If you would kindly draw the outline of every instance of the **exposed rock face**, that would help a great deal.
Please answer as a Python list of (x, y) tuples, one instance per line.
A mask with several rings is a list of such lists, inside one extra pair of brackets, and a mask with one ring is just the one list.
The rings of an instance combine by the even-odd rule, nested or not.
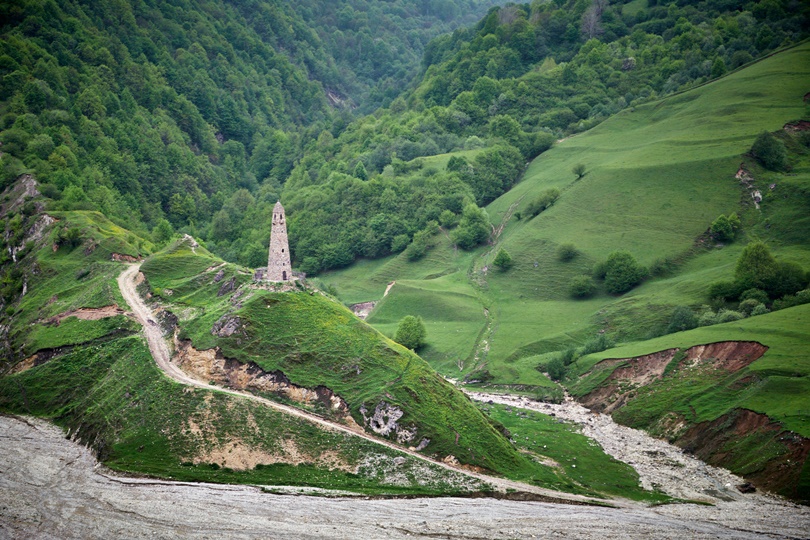
[(766, 415), (745, 409), (736, 409), (710, 422), (702, 422), (691, 427), (675, 443), (710, 464), (721, 465), (732, 460), (742, 460), (757, 462), (757, 456), (769, 455), (774, 457), (760, 463), (757, 469), (747, 471), (744, 478), (769, 491), (774, 491), (798, 500), (810, 500), (810, 492), (801, 486), (802, 465), (810, 453), (810, 440), (785, 429)]
[[(668, 365), (680, 350), (673, 348), (633, 358), (605, 360), (596, 365), (594, 369), (608, 369), (613, 366), (619, 365), (599, 388), (579, 400), (586, 406), (600, 412), (611, 413), (622, 406), (633, 397), (633, 390), (662, 378)], [(712, 367), (730, 372), (735, 372), (747, 366), (762, 356), (769, 348), (757, 342), (743, 341), (728, 341), (694, 346), (686, 350), (682, 363), (684, 367), (692, 367), (711, 362)]]
[(320, 404), (329, 415), (346, 424), (361, 430), (351, 416), (348, 406), (345, 401), (328, 388), (321, 386), (311, 389), (295, 385), (280, 371), (267, 372), (255, 363), (242, 363), (237, 360), (225, 358), (219, 349), (198, 350), (193, 347), (190, 341), (175, 340), (176, 353), (173, 362), (180, 366), (185, 372), (204, 382), (210, 382), (235, 389), (277, 394), (293, 401), (309, 405)]
[[(800, 500), (810, 500), (810, 493), (801, 483), (802, 470), (810, 452), (810, 440), (786, 429), (778, 422), (764, 414), (738, 407), (713, 420), (698, 423), (672, 411), (644, 425), (645, 430), (663, 437), (709, 464), (730, 467), (758, 486)], [(719, 373), (731, 374), (743, 369), (761, 357), (769, 348), (757, 342), (743, 341), (728, 341), (695, 346), (683, 351), (671, 349), (634, 358), (604, 360), (593, 369), (609, 369), (618, 365), (601, 386), (582, 398), (581, 402), (592, 410), (612, 413), (636, 397), (636, 389), (662, 378), (670, 362), (678, 362), (677, 371), (691, 372), (691, 377)], [(752, 372), (735, 380), (730, 388), (740, 390), (755, 385), (763, 379), (758, 373)]]
[(124, 254), (114, 253), (111, 256), (111, 260), (117, 262), (127, 262), (132, 263), (137, 262), (141, 259), (139, 258)]
[[(364, 405), (360, 407), (360, 412), (363, 417), (365, 425), (375, 433), (385, 437), (389, 437), (394, 434), (398, 443), (403, 444), (413, 441), (415, 439), (417, 431), (415, 427), (408, 428), (400, 425), (398, 421), (405, 413), (399, 408), (384, 401), (380, 401), (373, 412), (369, 417), (368, 410)], [(424, 448), (429, 440), (423, 438), (424, 445), (419, 450)]]
[(359, 318), (365, 320), (373, 309), (377, 303), (372, 301), (373, 302), (366, 302), (352, 305), (350, 308), (353, 313)]
[(234, 276), (228, 281), (222, 284), (216, 296), (220, 297), (236, 289), (236, 277)]
[(212, 328), (211, 333), (220, 337), (229, 337), (241, 329), (242, 320), (237, 316), (225, 315), (214, 324)]

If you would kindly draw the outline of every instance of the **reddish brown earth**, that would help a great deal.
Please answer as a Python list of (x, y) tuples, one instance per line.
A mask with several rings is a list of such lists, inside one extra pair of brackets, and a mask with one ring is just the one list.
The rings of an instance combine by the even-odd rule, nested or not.
[[(717, 465), (739, 460), (756, 462), (758, 456), (774, 456), (762, 463), (760, 468), (745, 473), (745, 478), (759, 487), (796, 499), (807, 499), (808, 493), (800, 493), (799, 489), (802, 466), (810, 453), (810, 440), (787, 430), (766, 415), (745, 409), (736, 409), (710, 422), (702, 422), (691, 427), (675, 443), (710, 464)], [(742, 438), (748, 438), (753, 442), (743, 447), (738, 444)]]
[[(679, 415), (670, 413), (659, 419), (655, 425), (656, 432), (667, 434), (671, 441), (710, 464), (734, 468), (748, 480), (763, 489), (801, 500), (808, 500), (810, 494), (800, 492), (802, 470), (810, 452), (810, 440), (788, 430), (766, 415), (745, 409), (735, 409), (711, 421), (693, 424)], [(670, 349), (634, 358), (609, 359), (597, 364), (594, 369), (610, 369), (617, 366), (600, 387), (580, 399), (585, 406), (595, 411), (610, 413), (620, 408), (636, 396), (636, 389), (663, 378), (666, 367), (679, 354), (679, 349)], [(767, 346), (751, 341), (729, 341), (693, 346), (685, 351), (677, 369), (696, 369), (734, 373), (746, 367), (761, 357), (768, 350)], [(732, 388), (740, 390), (757, 383), (761, 378), (752, 373), (736, 381)]]
[[(600, 412), (610, 413), (622, 406), (635, 396), (634, 390), (662, 378), (667, 365), (671, 362), (680, 349), (674, 348), (633, 358), (615, 359), (606, 359), (596, 365), (595, 369), (609, 368), (615, 365), (619, 365), (600, 387), (579, 399), (585, 406)], [(680, 364), (693, 366), (711, 364), (712, 368), (724, 370), (733, 373), (749, 365), (762, 356), (769, 348), (759, 343), (751, 341), (728, 341), (694, 346), (686, 350), (686, 357)]]

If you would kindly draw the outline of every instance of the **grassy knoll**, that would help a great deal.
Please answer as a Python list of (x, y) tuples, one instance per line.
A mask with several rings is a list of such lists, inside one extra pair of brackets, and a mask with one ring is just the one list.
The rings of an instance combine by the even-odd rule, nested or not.
[[(480, 411), (462, 394), (443, 379), (421, 358), (387, 339), (370, 326), (353, 316), (347, 308), (302, 285), (281, 293), (246, 283), (227, 293), (217, 296), (228, 275), (239, 277), (239, 268), (212, 265), (208, 254), (198, 248), (194, 254), (187, 244), (181, 242), (150, 257), (141, 267), (152, 289), (162, 291), (161, 304), (175, 313), (191, 307), (194, 314), (180, 321), (180, 339), (189, 339), (197, 349), (219, 348), (225, 357), (255, 363), (267, 372), (281, 372), (294, 384), (309, 388), (326, 387), (345, 400), (355, 421), (364, 425), (362, 407), (370, 414), (381, 403), (396, 407), (403, 412), (398, 425), (415, 431), (410, 445), (429, 438), (425, 453), (439, 457), (453, 455), (462, 462), (488, 469), (512, 478), (567, 491), (592, 494), (613, 494), (597, 485), (571, 478), (519, 451), (501, 433), (503, 426)], [(434, 304), (437, 317), (460, 317), (455, 312), (460, 305), (462, 312), (480, 312), (474, 297), (437, 282), (447, 277), (426, 280), (440, 299)], [(229, 335), (216, 335), (211, 331), (217, 321), (238, 320), (235, 331)], [(199, 272), (183, 279), (169, 261), (180, 259)], [(458, 323), (482, 325), (480, 319)], [(214, 278), (221, 269), (224, 277), (215, 283)], [(403, 280), (402, 289), (408, 289), (410, 280)], [(634, 487), (626, 487), (635, 495), (641, 496)], [(564, 436), (559, 445), (569, 444)], [(314, 411), (328, 414), (315, 406)], [(407, 302), (406, 294), (399, 301)]]
[[(114, 305), (125, 306), (115, 280), (122, 267), (121, 263), (112, 261), (113, 254), (137, 257), (148, 252), (152, 245), (140, 237), (115, 225), (99, 212), (56, 212), (52, 214), (58, 221), (46, 229), (43, 235), (28, 254), (19, 263), (26, 271), (28, 291), (12, 309), (11, 326), (9, 335), (14, 352), (27, 355), (39, 350), (88, 342), (113, 333), (131, 333), (135, 327), (121, 316), (94, 321), (79, 320), (74, 317), (67, 318), (57, 326), (46, 321), (50, 318), (80, 308), (98, 308)], [(59, 238), (60, 232), (78, 228), (80, 236), (78, 241), (72, 244)]]
[[(187, 279), (197, 290), (197, 294), (185, 296), (178, 292), (172, 292), (170, 309), (181, 309), (185, 302), (196, 303), (204, 297), (205, 312), (181, 324), (181, 338), (190, 338), (197, 349), (220, 347), (224, 355), (244, 362), (253, 361), (267, 371), (281, 370), (294, 384), (306, 387), (326, 386), (346, 400), (356, 421), (363, 423), (360, 407), (364, 406), (372, 413), (381, 401), (399, 407), (404, 413), (399, 424), (415, 428), (414, 445), (424, 438), (431, 440), (427, 452), (442, 455), (457, 455), (461, 460), (495, 470), (517, 464), (519, 458), (493, 425), (470, 404), (469, 400), (442, 379), (419, 357), (387, 339), (355, 317), (345, 307), (311, 291), (290, 291), (281, 293), (245, 287), (238, 291), (239, 305), (231, 300), (232, 293), (213, 301), (222, 281), (213, 284), (213, 272), (203, 272)], [(195, 255), (186, 247), (178, 247), (165, 254), (159, 253), (143, 264), (142, 269), (150, 283), (171, 283), (160, 271), (173, 267), (165, 261), (179, 257), (200, 258), (199, 268), (207, 268), (206, 254)], [(239, 319), (239, 330), (228, 336), (222, 337), (212, 334), (211, 329), (222, 317)], [(184, 291), (186, 286), (175, 279), (173, 291)]]

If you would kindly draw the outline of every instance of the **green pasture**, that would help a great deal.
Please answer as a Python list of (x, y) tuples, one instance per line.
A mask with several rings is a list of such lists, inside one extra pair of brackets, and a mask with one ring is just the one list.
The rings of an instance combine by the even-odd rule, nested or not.
[[(810, 44), (801, 44), (692, 91), (626, 110), (587, 132), (562, 141), (532, 162), (520, 183), (486, 208), (494, 225), (498, 225), (509, 210), (520, 212), (538, 195), (551, 187), (561, 190), (561, 197), (553, 206), (532, 219), (511, 217), (496, 244), (461, 256), (442, 242), (423, 261), (409, 262), (402, 256), (357, 265), (324, 276), (345, 293), (344, 302), (380, 300), (387, 282), (402, 281), (374, 311), (368, 321), (391, 336), (398, 318), (414, 313), (423, 316), (428, 332), (424, 356), (445, 374), (460, 375), (456, 363), (464, 351), (486, 350), (474, 363), (469, 356), (462, 372), (486, 370), (497, 384), (539, 384), (544, 377), (534, 369), (543, 354), (577, 345), (603, 331), (618, 341), (638, 341), (657, 334), (678, 304), (698, 307), (708, 301), (706, 294), (712, 282), (731, 279), (740, 251), (750, 238), (766, 240), (778, 259), (810, 266), (810, 211), (807, 195), (810, 167), (804, 150), (790, 174), (769, 173), (745, 155), (759, 132), (778, 130), (784, 123), (807, 116), (807, 107), (802, 100), (810, 74)], [(600, 290), (589, 300), (572, 300), (567, 289), (573, 277), (590, 274), (592, 268), (614, 250), (628, 250), (644, 266), (664, 259), (674, 263), (674, 270), (648, 280), (622, 296), (612, 296)], [(694, 244), (718, 215), (739, 212), (745, 225), (742, 237), (730, 245)], [(488, 331), (480, 323), (456, 324), (454, 319), (466, 319), (474, 303), (459, 305), (455, 317), (441, 308), (467, 283), (468, 294), (489, 310)], [(765, 196), (759, 210), (734, 176), (743, 161)], [(514, 267), (503, 273), (490, 266), (499, 248), (507, 249), (514, 261)], [(570, 262), (560, 262), (555, 253), (561, 244), (573, 244), (580, 253)], [(578, 162), (586, 166), (586, 174), (579, 180), (571, 171)], [(436, 291), (427, 278), (443, 274), (440, 282), (444, 289)]]

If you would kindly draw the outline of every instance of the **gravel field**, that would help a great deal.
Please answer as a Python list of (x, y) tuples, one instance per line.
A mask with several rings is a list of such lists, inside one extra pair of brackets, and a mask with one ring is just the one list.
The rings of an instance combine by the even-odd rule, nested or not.
[(482, 539), (539, 538), (804, 538), (810, 530), (810, 510), (761, 495), (718, 502), (716, 506), (682, 504), (650, 508), (622, 501), (618, 508), (482, 499), (446, 498), (372, 500), (358, 498), (268, 494), (255, 487), (184, 483), (124, 478), (118, 478), (99, 465), (88, 450), (68, 440), (58, 428), (40, 420), (0, 417), (0, 538), (20, 539), (261, 538), (397, 539), (401, 538)]

